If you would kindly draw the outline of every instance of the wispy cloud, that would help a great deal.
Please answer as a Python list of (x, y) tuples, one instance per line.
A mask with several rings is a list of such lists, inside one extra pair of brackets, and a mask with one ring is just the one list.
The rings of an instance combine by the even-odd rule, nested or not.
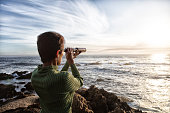
[(0, 3), (1, 4), (0, 9), (1, 14), (0, 23), (0, 46), (4, 49), (0, 49), (0, 53), (7, 53), (7, 51), (11, 52), (13, 47), (18, 45), (18, 51), (21, 48), (27, 48), (26, 50), (30, 51), (32, 50), (36, 51), (36, 45), (37, 35), (43, 32), (48, 31), (55, 31), (61, 33), (65, 37), (67, 46), (71, 46), (76, 47), (73, 45), (82, 46), (86, 46), (90, 51), (94, 51), (94, 48), (99, 50), (99, 51), (103, 48), (107, 49), (121, 47), (119, 48), (137, 47), (142, 44), (142, 47), (152, 47), (156, 46), (163, 47), (169, 47), (168, 45), (170, 42), (169, 38), (170, 22), (169, 23), (170, 15), (169, 1), (155, 1), (124, 1), (110, 0), (106, 1), (78, 0), (23, 0), (25, 1), (17, 0), (9, 1), (5, 0), (1, 0)]
[[(70, 43), (75, 41), (76, 37), (78, 37), (80, 41), (77, 41), (77, 43), (81, 43), (81, 41), (89, 40), (89, 38), (87, 39), (89, 35), (99, 34), (103, 32), (108, 29), (108, 23), (107, 18), (104, 14), (100, 13), (96, 6), (92, 3), (88, 1), (81, 0), (75, 1), (68, 0), (62, 1), (58, 1), (50, 0), (52, 1), (40, 0), (30, 0), (22, 1), (16, 0), (14, 1), (2, 1), (1, 4), (1, 28), (0, 35), (1, 33), (1, 38), (0, 42), (3, 43), (8, 42), (9, 44), (9, 39), (12, 39), (12, 43), (24, 43), (26, 42), (32, 44), (30, 45), (35, 44), (36, 40), (36, 36), (43, 32), (48, 31), (55, 31), (60, 33), (65, 36), (67, 42), (71, 42)], [(23, 40), (17, 40), (21, 38)], [(86, 35), (86, 39), (85, 38)]]

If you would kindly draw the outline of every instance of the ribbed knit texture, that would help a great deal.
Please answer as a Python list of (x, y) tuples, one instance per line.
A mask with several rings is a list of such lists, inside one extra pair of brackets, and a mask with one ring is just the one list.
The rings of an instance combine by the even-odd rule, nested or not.
[(33, 87), (40, 98), (41, 112), (42, 113), (72, 113), (72, 109), (71, 108), (75, 91), (83, 85), (83, 80), (78, 71), (74, 63), (73, 65), (72, 63), (71, 68), (72, 73), (71, 75), (68, 71), (69, 65), (66, 61), (66, 63), (62, 69), (61, 71), (56, 70), (59, 68), (56, 66), (50, 66), (42, 67), (42, 65), (40, 65), (33, 71), (31, 80), (32, 84)]

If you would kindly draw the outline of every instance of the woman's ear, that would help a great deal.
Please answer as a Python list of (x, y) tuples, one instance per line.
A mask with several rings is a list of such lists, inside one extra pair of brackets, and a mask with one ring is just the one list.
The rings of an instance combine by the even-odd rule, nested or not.
[(60, 52), (60, 50), (58, 50), (56, 54), (57, 59)]

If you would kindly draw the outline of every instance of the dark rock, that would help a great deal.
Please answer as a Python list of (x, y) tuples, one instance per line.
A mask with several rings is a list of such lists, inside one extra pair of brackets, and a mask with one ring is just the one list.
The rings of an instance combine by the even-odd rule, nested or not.
[(104, 90), (105, 89), (100, 89), (99, 91), (102, 95), (106, 97), (106, 99), (109, 111), (113, 110), (114, 109), (119, 105), (117, 104), (121, 102), (119, 101), (117, 96), (113, 93), (110, 93)]
[(90, 106), (86, 103), (88, 103), (84, 97), (83, 97), (79, 94), (75, 93), (73, 100), (72, 108), (72, 112), (75, 113), (94, 113), (90, 108)]
[(101, 63), (99, 62), (93, 62), (95, 63), (90, 63), (84, 65), (101, 65)]
[(75, 92), (77, 93), (84, 97), (87, 97), (88, 93), (86, 88), (83, 88), (79, 89)]
[(29, 71), (22, 71), (18, 72), (20, 71), (16, 71), (11, 74), (17, 74), (18, 76), (22, 76), (22, 75), (27, 73)]
[(25, 82), (19, 82), (16, 84), (25, 84)]
[(21, 92), (23, 92), (27, 89), (25, 88), (23, 88), (22, 87)]
[(1, 91), (0, 95), (0, 99), (5, 98), (10, 98), (17, 95), (17, 92), (15, 90), (15, 86), (11, 85), (8, 85), (0, 84), (0, 93)]
[(25, 95), (31, 95), (33, 93), (29, 92), (24, 92)]
[[(99, 89), (94, 86), (92, 86), (88, 89), (84, 88), (80, 89), (77, 91), (76, 92), (73, 99), (72, 110), (73, 113), (144, 113), (144, 112), (132, 108), (125, 102), (120, 101), (117, 96), (113, 93), (110, 93), (106, 91), (103, 89)], [(40, 106), (39, 99), (37, 99), (33, 101), (33, 104), (27, 107), (20, 108), (9, 110), (2, 113), (36, 113), (40, 112)], [(31, 90), (33, 90), (32, 86), (30, 81), (29, 83), (25, 85), (26, 89)], [(18, 93), (18, 98), (22, 98), (26, 95), (22, 93), (20, 93), (19, 95)]]
[(4, 103), (3, 100), (0, 100), (0, 106)]
[(125, 102), (120, 101), (117, 96), (113, 93), (108, 92), (103, 89), (99, 89), (92, 85), (89, 89), (85, 89), (85, 88), (80, 89), (77, 91), (76, 92), (78, 93), (86, 99), (88, 106), (89, 106), (93, 109), (90, 109), (95, 113), (143, 113), (138, 110), (136, 110), (132, 108)]
[[(114, 109), (115, 110), (108, 113), (126, 113), (122, 108), (118, 107), (117, 107)], [(132, 112), (127, 112), (130, 113)]]
[(29, 74), (21, 75), (17, 78), (15, 79), (31, 79), (32, 73), (27, 73)]
[(107, 101), (106, 97), (101, 94), (99, 89), (94, 86), (92, 86), (87, 90), (88, 92), (88, 93), (87, 97), (84, 98), (88, 99), (86, 100), (91, 102), (89, 103), (92, 108), (92, 109), (94, 112), (95, 113), (107, 113), (109, 111), (107, 103), (106, 99)]
[(105, 80), (100, 78), (95, 81), (97, 82), (101, 82)]
[(31, 92), (34, 90), (31, 84), (31, 82), (29, 82), (23, 87), (26, 87), (26, 91), (27, 90)]
[(0, 73), (0, 80), (3, 80), (10, 79), (14, 78), (12, 75), (4, 73)]
[(76, 63), (74, 64), (77, 66), (82, 66), (80, 64)]
[(14, 99), (18, 99), (25, 98), (27, 96), (25, 94), (21, 92), (17, 92), (17, 97)]

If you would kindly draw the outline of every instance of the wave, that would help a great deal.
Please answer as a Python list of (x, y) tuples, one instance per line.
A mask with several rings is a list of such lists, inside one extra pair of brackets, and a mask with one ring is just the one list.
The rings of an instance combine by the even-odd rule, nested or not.
[(25, 66), (30, 66), (39, 65), (36, 63), (12, 63), (7, 65), (12, 65)]
[(84, 65), (101, 65), (101, 63), (99, 62), (95, 62), (91, 63), (87, 63)]

